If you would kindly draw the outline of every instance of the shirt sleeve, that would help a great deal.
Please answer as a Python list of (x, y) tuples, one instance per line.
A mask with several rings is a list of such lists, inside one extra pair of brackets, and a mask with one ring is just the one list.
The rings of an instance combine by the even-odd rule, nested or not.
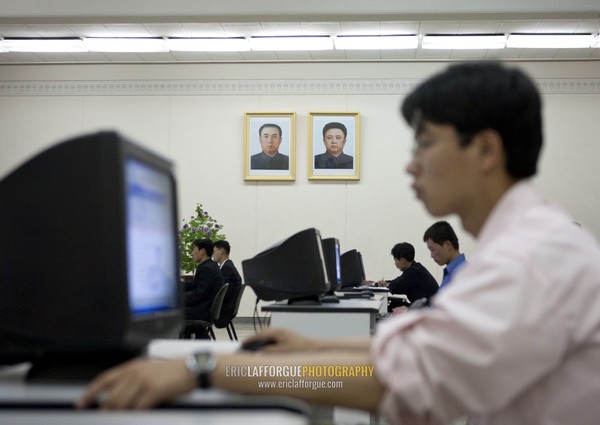
[[(459, 280), (433, 299), (433, 308), (408, 312), (382, 323), (376, 334), (372, 348), (376, 376), (386, 389), (379, 410), (393, 423), (444, 423), (468, 413), (485, 413), (503, 407), (560, 362), (568, 339), (565, 318), (560, 315), (560, 301), (553, 293), (542, 272), (528, 266), (522, 259), (512, 258), (508, 252), (506, 256), (483, 259), (462, 272)], [(532, 297), (544, 297), (544, 302), (528, 303)]]

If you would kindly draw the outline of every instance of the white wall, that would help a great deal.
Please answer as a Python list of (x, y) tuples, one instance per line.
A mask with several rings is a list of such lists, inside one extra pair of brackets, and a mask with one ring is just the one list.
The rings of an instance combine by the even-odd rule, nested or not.
[[(198, 201), (221, 223), (232, 245), (232, 257), (241, 270), (241, 261), (302, 228), (317, 227), (324, 237), (339, 237), (344, 251), (355, 247), (362, 251), (368, 275), (374, 279), (397, 276), (389, 251), (396, 242), (409, 241), (416, 247), (418, 259), (440, 280), (442, 270), (430, 260), (422, 238), (423, 231), (434, 221), (415, 200), (404, 172), (412, 143), (412, 135), (397, 113), (401, 100), (415, 83), (444, 67), (445, 63), (283, 63), (279, 64), (72, 65), (0, 66), (0, 178), (39, 150), (69, 136), (102, 129), (114, 129), (172, 159), (178, 168), (180, 217), (188, 217)], [(564, 205), (582, 225), (600, 237), (599, 199), (596, 187), (600, 174), (595, 163), (600, 156), (600, 62), (533, 62), (516, 64), (528, 70), (540, 85), (544, 98), (546, 143), (541, 163), (541, 175), (536, 181), (541, 190)], [(295, 182), (243, 182), (244, 112), (296, 112), (297, 177)], [(357, 182), (308, 181), (308, 112), (360, 112), (361, 128), (361, 180)], [(473, 250), (473, 241), (451, 217), (467, 256)], [(240, 316), (252, 316), (253, 295), (246, 295)]]

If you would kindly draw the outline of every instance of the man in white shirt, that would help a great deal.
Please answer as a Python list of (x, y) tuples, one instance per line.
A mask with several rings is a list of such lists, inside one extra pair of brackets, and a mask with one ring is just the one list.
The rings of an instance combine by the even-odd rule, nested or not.
[[(148, 407), (193, 389), (199, 381), (237, 392), (289, 395), (316, 402), (380, 411), (393, 424), (442, 424), (467, 415), (471, 424), (502, 425), (597, 425), (600, 414), (600, 250), (594, 238), (572, 223), (572, 218), (537, 194), (528, 179), (535, 174), (542, 141), (541, 100), (534, 83), (521, 71), (490, 62), (456, 64), (424, 82), (403, 101), (402, 114), (415, 130), (416, 145), (407, 170), (413, 179), (412, 189), (433, 216), (457, 214), (465, 230), (478, 239), (468, 267), (460, 271), (451, 285), (434, 297), (431, 308), (411, 311), (384, 322), (372, 339), (348, 340), (315, 340), (280, 330), (270, 330), (256, 338), (269, 338), (271, 342), (263, 355), (239, 354), (197, 357), (159, 362), (137, 361), (108, 372), (95, 381), (79, 404), (86, 407), (100, 392), (107, 392), (102, 406), (114, 408)], [(238, 366), (332, 365), (349, 368), (374, 366), (374, 376), (348, 377), (330, 376), (319, 379), (328, 383), (342, 379), (342, 388), (319, 390), (281, 386), (268, 391), (258, 387), (256, 377), (227, 377), (227, 367)], [(269, 377), (273, 382), (287, 379)]]

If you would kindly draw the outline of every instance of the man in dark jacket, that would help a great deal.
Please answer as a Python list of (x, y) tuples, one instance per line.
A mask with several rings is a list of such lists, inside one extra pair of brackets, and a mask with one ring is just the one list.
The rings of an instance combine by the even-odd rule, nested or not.
[(192, 247), (192, 257), (198, 265), (192, 281), (185, 282), (185, 320), (210, 320), (212, 303), (218, 291), (224, 283), (223, 277), (219, 268), (218, 264), (211, 259), (213, 252), (213, 242), (208, 239), (200, 239), (193, 242)]
[[(415, 254), (414, 247), (409, 243), (403, 242), (395, 245), (391, 251), (396, 266), (402, 273), (400, 276), (390, 281), (379, 281), (380, 285), (387, 286), (392, 294), (405, 294), (411, 303), (422, 298), (429, 299), (438, 291), (439, 287), (435, 279), (425, 267), (414, 260)], [(392, 299), (388, 307), (389, 311), (396, 307), (403, 305), (401, 300)]]
[(234, 311), (239, 292), (242, 286), (242, 279), (232, 260), (229, 257), (231, 248), (229, 242), (223, 240), (214, 242), (214, 248), (212, 257), (219, 265), (223, 276), (224, 282), (229, 284), (221, 310), (220, 318), (216, 322), (216, 326), (220, 328), (226, 326), (234, 317)]

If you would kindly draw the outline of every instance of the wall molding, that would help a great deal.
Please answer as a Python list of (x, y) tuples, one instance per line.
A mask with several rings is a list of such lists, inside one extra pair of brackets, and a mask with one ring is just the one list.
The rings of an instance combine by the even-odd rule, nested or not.
[[(0, 81), (0, 96), (172, 96), (225, 95), (318, 95), (326, 94), (347, 95), (400, 95), (409, 93), (422, 79), (340, 79), (248, 80), (207, 80), (169, 79), (166, 80), (45, 80)], [(534, 80), (542, 93), (563, 94), (600, 94), (600, 79), (570, 79), (540, 79)]]

